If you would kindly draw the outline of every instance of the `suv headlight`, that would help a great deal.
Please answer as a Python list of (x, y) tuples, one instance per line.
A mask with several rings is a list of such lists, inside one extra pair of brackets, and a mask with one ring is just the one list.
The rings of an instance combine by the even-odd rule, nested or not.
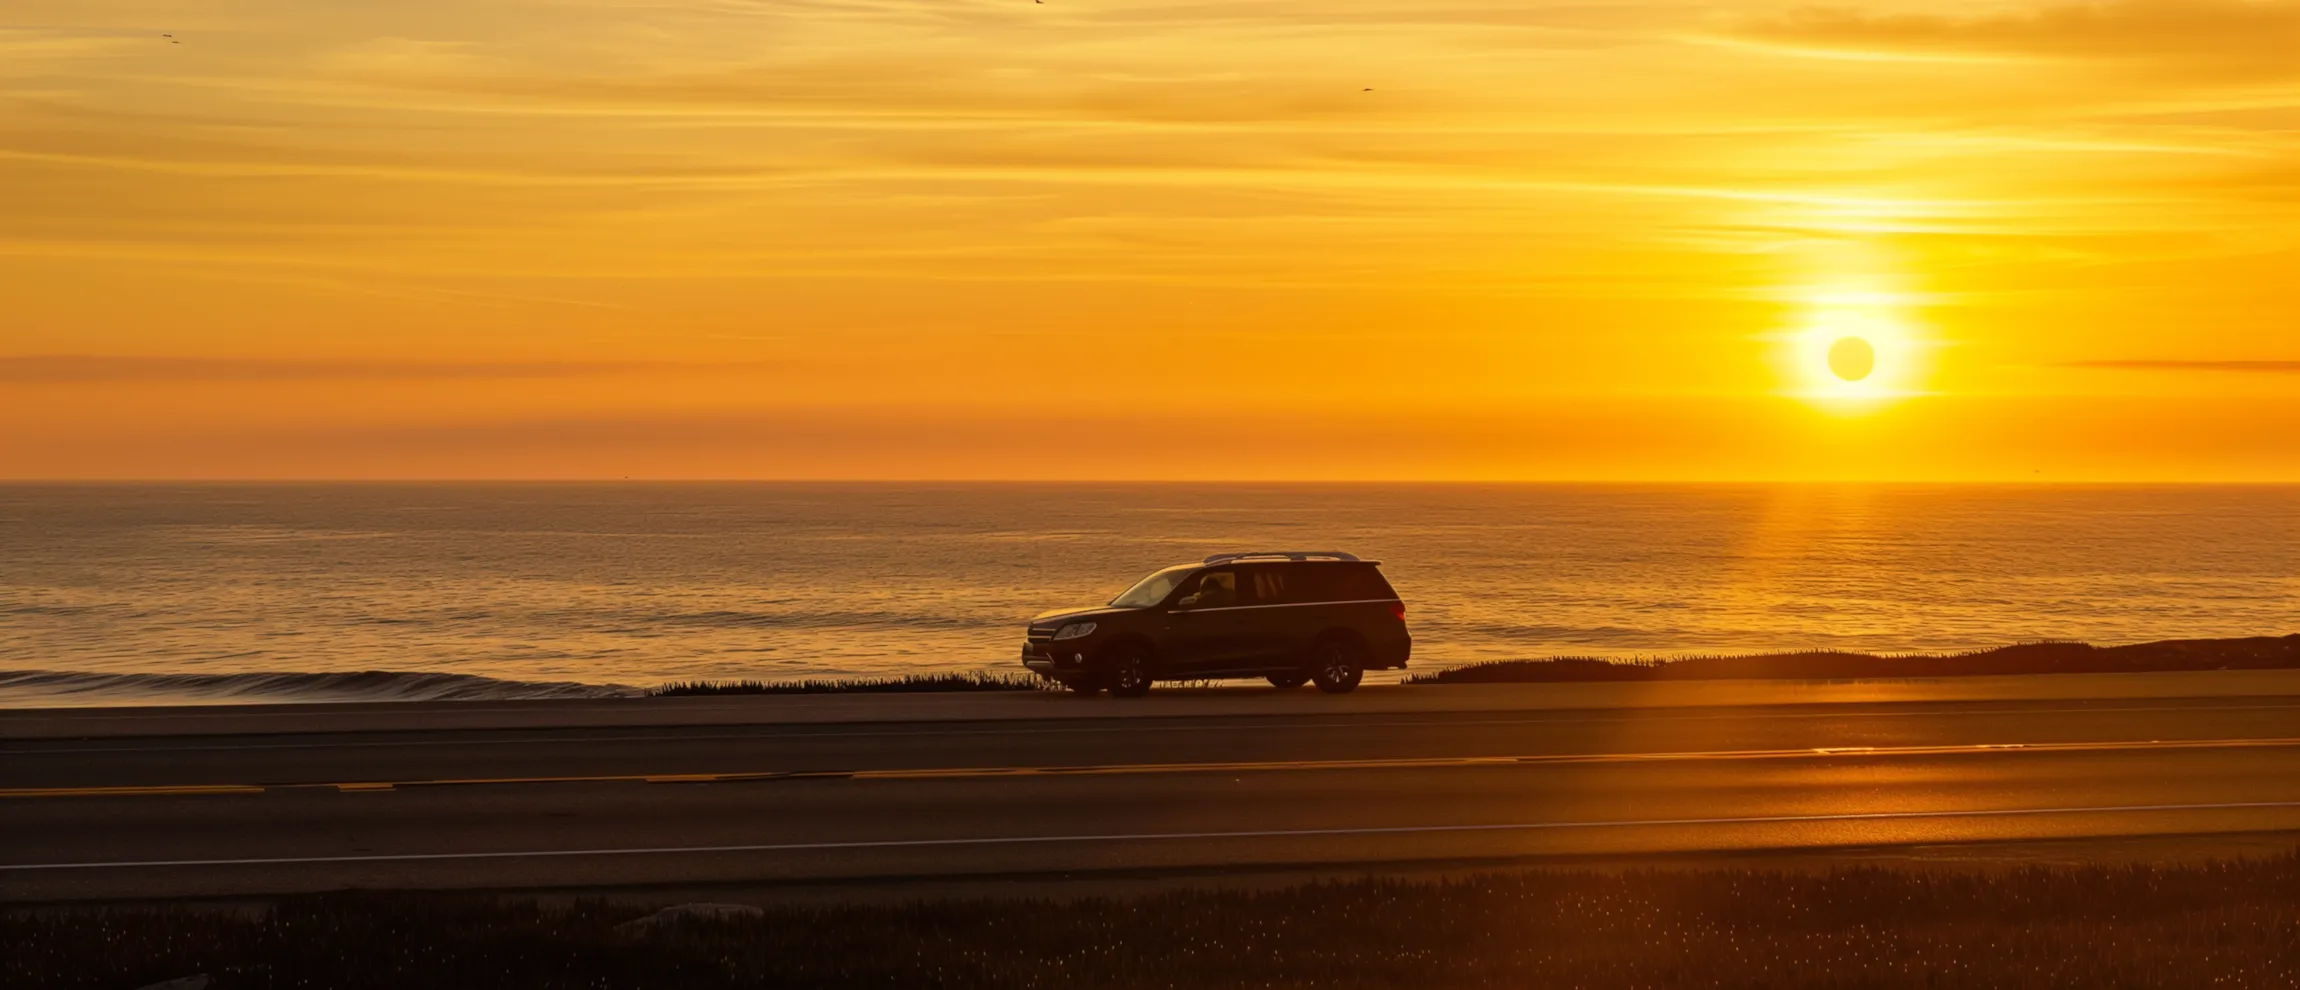
[(1066, 624), (1057, 631), (1053, 638), (1056, 641), (1073, 639), (1091, 635), (1097, 628), (1096, 624), (1092, 622)]

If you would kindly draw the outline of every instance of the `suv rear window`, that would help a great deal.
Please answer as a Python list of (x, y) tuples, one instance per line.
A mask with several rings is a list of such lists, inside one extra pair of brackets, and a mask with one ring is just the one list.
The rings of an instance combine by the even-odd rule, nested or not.
[(1291, 599), (1297, 602), (1318, 602), (1388, 600), (1397, 598), (1396, 594), (1373, 564), (1330, 563), (1314, 562), (1293, 565), (1285, 568)]

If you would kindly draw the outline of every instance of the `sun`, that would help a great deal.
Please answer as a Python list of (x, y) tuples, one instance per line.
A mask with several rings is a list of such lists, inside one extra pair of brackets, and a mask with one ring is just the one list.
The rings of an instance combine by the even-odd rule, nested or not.
[(1782, 336), (1782, 363), (1791, 385), (1790, 394), (1844, 409), (1870, 408), (1886, 400), (1917, 394), (1924, 370), (1922, 339), (1898, 298), (1876, 294), (1836, 294), (1810, 293), (1800, 324)]
[(1827, 355), (1827, 362), (1830, 369), (1838, 378), (1848, 382), (1858, 382), (1868, 377), (1874, 369), (1875, 357), (1875, 347), (1863, 338), (1856, 336), (1846, 336), (1838, 339), (1831, 345)]

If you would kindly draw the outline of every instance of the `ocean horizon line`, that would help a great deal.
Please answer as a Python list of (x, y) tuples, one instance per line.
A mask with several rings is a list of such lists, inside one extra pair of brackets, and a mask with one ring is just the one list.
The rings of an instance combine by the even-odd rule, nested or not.
[(1178, 487), (1193, 486), (1343, 487), (1650, 488), (1797, 487), (2000, 488), (2042, 489), (2221, 488), (2300, 488), (2300, 479), (2045, 479), (1995, 478), (1951, 479), (1894, 478), (1872, 479), (1629, 479), (1586, 478), (1528, 479), (1431, 478), (1082, 478), (634, 477), (239, 477), (177, 477), (59, 478), (0, 478), (0, 487), (242, 486), (382, 486), (401, 485), (540, 486), (617, 485), (836, 486), (998, 486), (1021, 487), (1086, 486)]

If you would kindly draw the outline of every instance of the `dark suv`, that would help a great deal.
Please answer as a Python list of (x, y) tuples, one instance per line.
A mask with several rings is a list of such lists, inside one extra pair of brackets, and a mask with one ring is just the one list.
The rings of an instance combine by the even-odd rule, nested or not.
[(1031, 622), (1023, 652), (1024, 666), (1084, 694), (1107, 688), (1116, 697), (1138, 697), (1148, 692), (1153, 681), (1260, 677), (1283, 689), (1311, 682), (1330, 694), (1353, 691), (1367, 669), (1404, 668), (1411, 651), (1402, 602), (1372, 561), (1335, 551), (1283, 551), (1223, 554), (1154, 572), (1104, 607), (1047, 612)]

